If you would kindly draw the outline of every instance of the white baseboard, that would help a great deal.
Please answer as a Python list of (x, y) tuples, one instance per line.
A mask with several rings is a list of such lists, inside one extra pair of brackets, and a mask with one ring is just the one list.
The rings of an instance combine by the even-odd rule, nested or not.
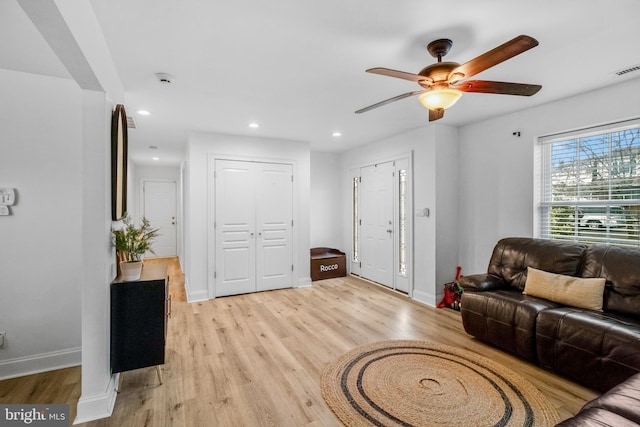
[(81, 365), (81, 347), (77, 347), (58, 351), (11, 359), (0, 361), (0, 380), (2, 380), (56, 370)]
[(112, 375), (104, 393), (90, 397), (81, 396), (77, 405), (77, 416), (73, 423), (74, 425), (88, 422), (111, 416), (114, 408), (117, 395), (117, 387), (120, 374), (118, 373)]
[(298, 283), (297, 287), (299, 288), (312, 286), (312, 281), (310, 276), (306, 277), (302, 277), (298, 279)]
[(209, 294), (208, 290), (193, 291), (190, 289), (188, 277), (185, 275), (184, 279), (185, 287), (185, 291), (188, 303), (192, 303), (197, 302), (209, 300)]
[(433, 294), (414, 289), (413, 294), (413, 299), (417, 301), (430, 306), (435, 307), (440, 300), (442, 296), (438, 297), (439, 296)]
[(191, 292), (187, 293), (187, 302), (190, 303), (205, 301), (210, 299), (209, 296), (208, 291), (204, 290), (205, 291), (199, 291)]

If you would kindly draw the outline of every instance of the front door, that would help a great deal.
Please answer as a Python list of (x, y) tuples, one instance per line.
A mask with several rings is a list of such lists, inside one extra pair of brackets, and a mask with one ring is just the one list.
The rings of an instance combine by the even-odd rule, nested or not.
[(393, 236), (394, 228), (394, 193), (393, 189), (394, 181), (394, 170), (393, 161), (361, 168), (360, 197), (360, 230), (361, 236), (360, 249), (361, 275), (368, 279), (394, 288), (394, 273), (393, 269), (394, 255), (394, 240)]

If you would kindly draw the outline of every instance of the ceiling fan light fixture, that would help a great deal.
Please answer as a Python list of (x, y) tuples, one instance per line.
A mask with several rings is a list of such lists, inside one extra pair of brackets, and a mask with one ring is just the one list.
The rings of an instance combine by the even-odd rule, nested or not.
[(448, 78), (448, 82), (451, 84), (454, 84), (465, 78), (465, 76), (463, 73), (457, 72), (453, 72), (455, 73), (451, 73)]
[(430, 110), (446, 110), (455, 104), (462, 95), (461, 90), (450, 88), (444, 88), (440, 89), (435, 89), (427, 91), (419, 95), (418, 100), (424, 107)]

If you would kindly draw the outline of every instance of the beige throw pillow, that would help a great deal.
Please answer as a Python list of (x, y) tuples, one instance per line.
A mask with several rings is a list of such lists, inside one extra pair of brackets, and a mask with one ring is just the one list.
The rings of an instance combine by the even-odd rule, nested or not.
[(570, 306), (589, 309), (593, 310), (602, 311), (605, 282), (605, 278), (580, 278), (552, 273), (528, 267), (527, 277), (523, 294), (539, 297)]

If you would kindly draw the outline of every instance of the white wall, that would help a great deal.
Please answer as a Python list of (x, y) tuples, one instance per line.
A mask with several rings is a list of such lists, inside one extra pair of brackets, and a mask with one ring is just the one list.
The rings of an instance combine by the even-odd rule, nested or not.
[[(47, 295), (47, 281), (78, 287), (48, 293), (48, 309), (68, 302), (76, 308), (68, 313), (72, 315), (80, 309), (82, 358), (82, 393), (77, 406), (77, 423), (110, 415), (116, 398), (115, 386), (118, 375), (111, 375), (109, 363), (109, 284), (113, 278), (115, 255), (111, 244), (110, 185), (110, 133), (111, 113), (115, 103), (124, 101), (124, 92), (93, 10), (88, 2), (59, 1), (34, 3), (27, 0), (18, 0), (20, 6), (73, 78), (73, 90), (55, 93), (55, 111), (48, 112), (57, 120), (68, 125), (68, 134), (59, 135), (55, 123), (49, 120), (38, 121), (27, 108), (15, 117), (20, 130), (29, 136), (28, 126), (39, 129), (31, 157), (18, 159), (17, 165), (42, 181), (38, 184), (45, 189), (50, 181), (59, 184), (51, 194), (63, 194), (58, 199), (69, 200), (70, 210), (65, 203), (61, 210), (66, 216), (58, 218), (57, 207), (47, 195), (39, 203), (39, 214), (31, 229), (39, 229), (38, 221), (74, 242), (78, 249), (65, 251), (66, 246), (57, 239), (31, 233), (35, 236), (31, 250), (40, 256), (39, 244), (45, 248), (49, 259), (54, 259), (57, 269), (30, 265), (31, 269), (42, 270), (47, 277), (35, 285), (41, 288), (39, 295)], [(75, 336), (72, 326), (47, 321), (46, 312), (29, 307), (30, 301), (11, 302), (24, 304), (23, 308), (50, 335), (68, 337)], [(33, 97), (11, 91), (12, 96), (1, 98), (12, 102), (27, 102), (36, 112), (41, 97), (49, 103), (51, 90), (57, 91), (55, 84), (53, 89), (41, 85), (37, 93), (25, 91)], [(51, 144), (59, 143), (64, 147), (76, 143), (76, 151), (62, 162), (52, 155), (51, 161), (59, 168), (54, 171), (40, 153), (49, 153)], [(68, 275), (66, 262), (78, 265), (78, 273)], [(73, 174), (72, 183), (64, 179), (57, 183), (55, 177), (66, 176), (67, 170)], [(77, 110), (64, 108), (69, 101), (69, 97), (77, 101)], [(41, 341), (39, 334), (29, 338), (37, 343)], [(36, 170), (29, 169), (32, 164), (41, 167)], [(9, 260), (17, 259), (14, 254)], [(67, 338), (61, 338), (64, 345)]]
[(342, 235), (342, 188), (343, 182), (340, 175), (340, 155), (336, 153), (316, 152), (311, 152), (310, 229), (310, 247), (325, 247), (336, 248), (344, 251)]
[(311, 283), (309, 273), (310, 263), (309, 256), (310, 240), (309, 200), (310, 186), (310, 152), (309, 143), (243, 136), (206, 133), (192, 133), (189, 137), (187, 159), (187, 194), (185, 194), (185, 280), (187, 288), (187, 295), (190, 301), (206, 299), (210, 298), (208, 284), (210, 276), (209, 266), (214, 264), (214, 254), (209, 251), (210, 228), (209, 215), (213, 208), (213, 202), (210, 197), (210, 186), (212, 178), (209, 174), (209, 161), (214, 157), (236, 158), (246, 160), (291, 161), (294, 165), (294, 254), (298, 254), (294, 265), (294, 286), (304, 286)]
[(81, 115), (81, 92), (75, 81), (4, 70), (0, 69), (0, 90), (3, 100), (0, 104), (0, 187), (16, 187), (18, 201), (11, 209), (13, 215), (0, 217), (0, 328), (7, 333), (5, 344), (0, 350), (0, 379), (80, 364), (81, 358), (81, 304), (82, 246), (81, 236), (82, 212), (82, 136), (79, 124)]
[[(434, 306), (441, 297), (443, 284), (454, 279), (457, 262), (457, 224), (450, 219), (452, 215), (457, 215), (457, 198), (446, 194), (455, 194), (457, 190), (456, 167), (457, 145), (457, 129), (448, 126), (432, 123), (423, 127), (345, 152), (342, 156), (341, 175), (343, 194), (342, 218), (343, 246), (350, 253), (351, 225), (351, 186), (350, 169), (390, 159), (404, 157), (413, 151), (413, 232), (414, 241), (413, 262), (413, 298)], [(428, 207), (430, 213), (429, 217), (416, 216), (416, 212)]]
[(458, 244), (457, 246), (459, 224), (458, 223), (459, 197), (458, 190), (459, 182), (458, 155), (459, 157), (458, 129), (447, 126), (435, 126), (436, 142), (435, 167), (435, 187), (436, 207), (435, 211), (437, 228), (435, 234), (436, 238), (434, 246), (435, 250), (435, 259), (437, 294), (437, 302), (439, 302), (444, 284), (455, 279), (455, 267), (458, 261)]
[[(460, 128), (460, 155), (458, 167), (460, 175), (460, 217), (459, 251), (463, 274), (485, 272), (494, 245), (500, 238), (510, 236), (533, 236), (534, 218), (533, 170), (534, 162), (534, 146), (536, 137), (640, 116), (640, 78), (629, 81), (534, 108), (510, 114)], [(515, 131), (520, 131), (520, 137), (512, 135)]]
[(83, 90), (82, 96), (83, 100), (81, 127), (82, 131), (82, 257), (82, 393), (78, 402), (76, 423), (109, 416), (115, 404), (118, 374), (111, 375), (110, 361), (110, 283), (116, 276), (115, 251), (111, 242), (112, 236), (111, 230), (110, 125), (114, 103), (106, 98), (106, 92)]

